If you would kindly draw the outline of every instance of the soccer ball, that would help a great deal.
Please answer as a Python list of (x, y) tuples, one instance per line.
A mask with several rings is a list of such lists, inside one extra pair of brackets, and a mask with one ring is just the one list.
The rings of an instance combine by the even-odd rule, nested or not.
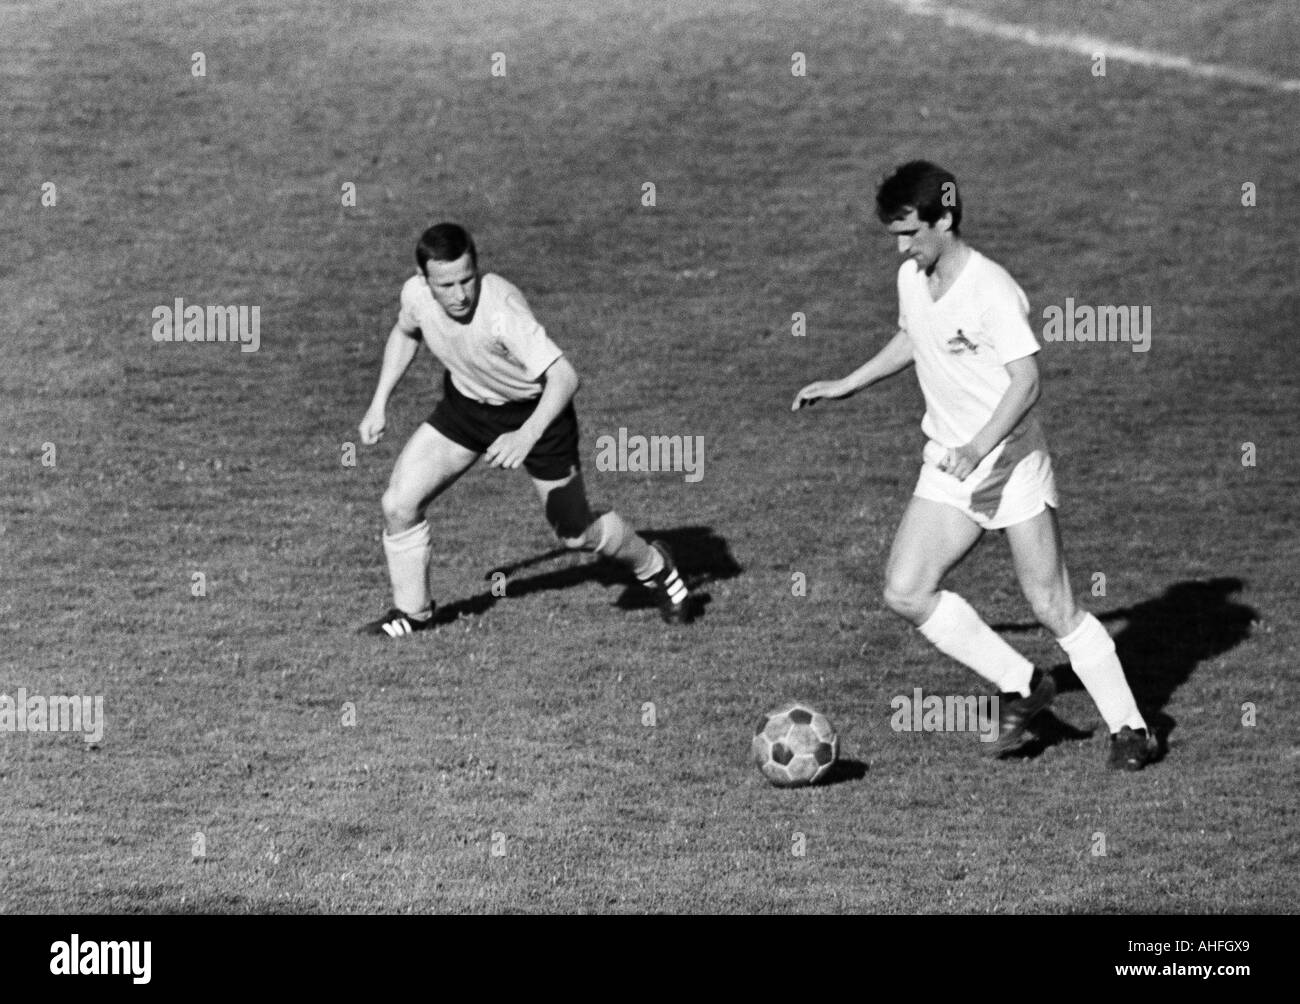
[(759, 722), (752, 744), (754, 760), (766, 779), (778, 787), (798, 787), (818, 782), (826, 776), (838, 756), (838, 738), (832, 725), (824, 715), (802, 703), (795, 703), (764, 715)]

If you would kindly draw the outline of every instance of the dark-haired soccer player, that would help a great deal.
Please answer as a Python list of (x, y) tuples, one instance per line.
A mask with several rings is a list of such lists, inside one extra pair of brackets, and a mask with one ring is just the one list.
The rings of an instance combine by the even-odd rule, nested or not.
[(999, 756), (1025, 745), (1029, 720), (1050, 703), (1055, 694), (1055, 682), (999, 637), (958, 594), (940, 589), (945, 576), (989, 529), (1005, 531), (1022, 589), (1038, 620), (1052, 632), (1099, 710), (1110, 732), (1108, 766), (1138, 771), (1157, 756), (1158, 746), (1136, 705), (1111, 638), (1098, 620), (1077, 606), (1069, 582), (1056, 515), (1057, 493), (1045, 436), (1032, 410), (1041, 393), (1035, 354), (1040, 348), (1028, 324), (1028, 298), (1004, 269), (968, 245), (960, 235), (962, 207), (954, 175), (926, 161), (901, 165), (877, 190), (877, 211), (905, 259), (898, 273), (899, 331), (875, 356), (842, 379), (812, 383), (799, 391), (791, 406), (795, 410), (824, 398), (845, 398), (915, 363), (926, 407), (921, 429), (927, 437), (919, 480), (896, 534), (886, 575), (884, 602), (944, 653), (969, 667), (1002, 691), (1000, 734), (990, 750)]
[(401, 289), (399, 317), (389, 336), (375, 394), (358, 430), (364, 444), (373, 445), (384, 434), (387, 399), (415, 357), (420, 339), (445, 367), (444, 396), (427, 421), (416, 430), (398, 457), (382, 502), (385, 524), (383, 543), (393, 590), (394, 608), (360, 632), (398, 637), (432, 626), (434, 605), (428, 581), (432, 544), (425, 508), (484, 455), (492, 467), (513, 469), (522, 465), (530, 475), (555, 534), (570, 548), (594, 551), (625, 566), (643, 584), (656, 593), (664, 620), (683, 623), (692, 617), (688, 591), (662, 543), (648, 544), (615, 511), (596, 516), (589, 507), (580, 471), (578, 426), (572, 400), (579, 386), (579, 375), (534, 317), (520, 291), (498, 274), (479, 274), (475, 244), (469, 234), (457, 224), (441, 223), (424, 232), (415, 251), (419, 271)]

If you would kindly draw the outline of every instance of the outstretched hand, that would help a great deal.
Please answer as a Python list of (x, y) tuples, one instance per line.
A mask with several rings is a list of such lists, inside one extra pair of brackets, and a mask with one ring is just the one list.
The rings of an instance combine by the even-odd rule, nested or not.
[(806, 385), (796, 395), (792, 403), (791, 410), (796, 411), (805, 406), (811, 406), (823, 398), (837, 398), (843, 396), (843, 391), (838, 380), (823, 380)]

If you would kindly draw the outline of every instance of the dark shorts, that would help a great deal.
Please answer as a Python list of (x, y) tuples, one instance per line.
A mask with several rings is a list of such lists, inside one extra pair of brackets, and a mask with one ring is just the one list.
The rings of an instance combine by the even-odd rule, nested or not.
[[(466, 449), (482, 454), (502, 434), (518, 430), (535, 410), (537, 400), (493, 405), (482, 403), (465, 396), (455, 387), (448, 371), (444, 378), (444, 396), (427, 420), (434, 429)], [(532, 476), (544, 480), (561, 480), (579, 466), (579, 432), (575, 409), (571, 402), (548, 427), (524, 461), (524, 467)]]

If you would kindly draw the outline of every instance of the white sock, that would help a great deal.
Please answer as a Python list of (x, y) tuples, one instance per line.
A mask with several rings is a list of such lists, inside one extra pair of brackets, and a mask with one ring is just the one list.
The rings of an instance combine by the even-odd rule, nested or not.
[(1110, 732), (1116, 734), (1125, 724), (1136, 730), (1148, 727), (1139, 711), (1117, 655), (1113, 640), (1096, 617), (1088, 612), (1077, 629), (1056, 641), (1068, 656), (1073, 670), (1094, 701)]
[(393, 589), (394, 605), (403, 612), (421, 619), (432, 613), (432, 600), (428, 583), (428, 574), (431, 552), (431, 534), (427, 521), (422, 521), (415, 526), (397, 535), (383, 534), (383, 544)]
[(955, 593), (942, 591), (934, 613), (917, 629), (940, 651), (965, 665), (1005, 693), (1016, 692), (1028, 697), (1033, 664), (1009, 645), (985, 623), (965, 600)]

